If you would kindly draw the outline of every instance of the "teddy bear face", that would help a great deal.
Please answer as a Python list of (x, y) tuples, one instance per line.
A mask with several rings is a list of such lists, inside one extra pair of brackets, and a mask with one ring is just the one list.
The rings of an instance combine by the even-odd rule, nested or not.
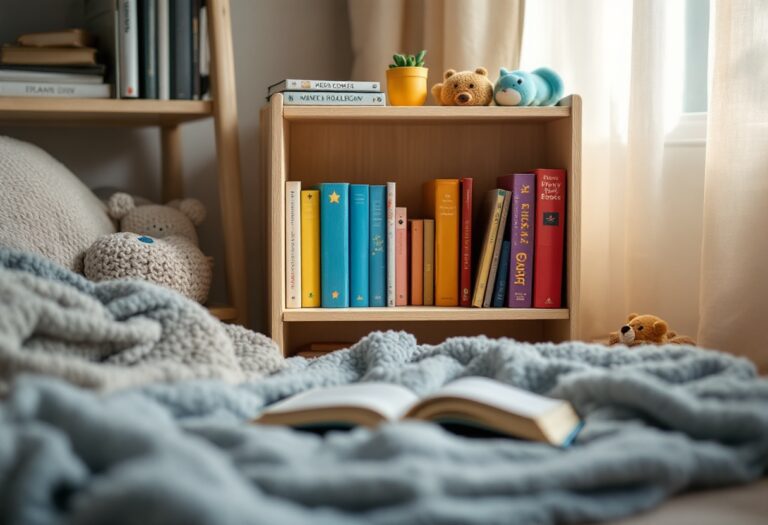
[(176, 235), (182, 236), (197, 244), (198, 240), (196, 230), (193, 224), (181, 211), (167, 206), (157, 205), (146, 205), (135, 208), (120, 220), (120, 231), (141, 233), (158, 239)]
[(433, 93), (441, 105), (468, 106), (489, 105), (493, 98), (493, 86), (487, 76), (486, 68), (478, 68), (474, 71), (467, 71), (457, 72), (453, 70), (445, 71), (444, 82), (435, 86)]
[(618, 334), (619, 342), (628, 345), (647, 344), (657, 344), (666, 342), (666, 336), (668, 329), (667, 323), (653, 315), (644, 315), (630, 314), (627, 324), (623, 325), (620, 329)]

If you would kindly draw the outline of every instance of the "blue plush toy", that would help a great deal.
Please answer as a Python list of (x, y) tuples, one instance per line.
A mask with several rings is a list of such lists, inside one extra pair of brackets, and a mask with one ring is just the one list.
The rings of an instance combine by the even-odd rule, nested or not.
[(530, 72), (520, 70), (510, 71), (501, 67), (499, 78), (496, 82), (494, 89), (494, 99), (497, 105), (504, 106), (548, 106), (555, 105), (563, 95), (563, 82), (559, 75), (554, 71), (546, 67), (542, 67)]

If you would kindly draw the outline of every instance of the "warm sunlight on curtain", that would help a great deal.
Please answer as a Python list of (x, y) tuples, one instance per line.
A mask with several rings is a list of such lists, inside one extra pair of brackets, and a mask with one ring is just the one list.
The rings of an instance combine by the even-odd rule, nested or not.
[[(617, 329), (631, 310), (666, 317), (674, 327), (675, 313), (682, 307), (664, 293), (664, 272), (670, 271), (669, 261), (676, 256), (664, 248), (675, 245), (674, 229), (665, 224), (669, 214), (662, 164), (665, 133), (678, 121), (681, 106), (684, 3), (680, 0), (657, 2), (622, 0), (540, 0), (526, 4), (521, 66), (526, 70), (545, 65), (562, 72), (567, 92), (579, 93), (583, 98), (582, 171), (582, 337), (586, 339), (606, 337), (608, 331)], [(689, 265), (698, 268), (697, 253)]]
[(712, 83), (707, 142), (701, 294), (701, 317), (699, 335), (702, 344), (749, 357), (759, 365), (763, 373), (768, 373), (768, 330), (765, 318), (768, 307), (768, 2), (761, 0), (723, 0), (713, 3)]
[[(428, 49), (429, 86), (440, 81), (444, 70), (451, 68), (461, 70), (485, 66), (493, 82), (500, 67), (516, 68), (519, 62), (520, 44), (524, 0), (349, 0), (349, 8), (354, 58), (352, 76), (354, 80), (378, 80), (383, 83), (386, 70), (393, 54), (399, 52), (415, 53), (421, 49)], [(428, 104), (435, 103), (429, 96)]]

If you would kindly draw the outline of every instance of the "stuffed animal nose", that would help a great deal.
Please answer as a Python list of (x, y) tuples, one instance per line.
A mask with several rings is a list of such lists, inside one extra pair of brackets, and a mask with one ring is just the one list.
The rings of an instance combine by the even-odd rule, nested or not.
[(630, 329), (630, 327), (629, 325), (625, 325), (621, 327), (621, 332), (622, 334), (626, 334)]
[(470, 95), (466, 93), (462, 93), (460, 94), (459, 94), (458, 98), (460, 102), (465, 103), (469, 101), (470, 99)]

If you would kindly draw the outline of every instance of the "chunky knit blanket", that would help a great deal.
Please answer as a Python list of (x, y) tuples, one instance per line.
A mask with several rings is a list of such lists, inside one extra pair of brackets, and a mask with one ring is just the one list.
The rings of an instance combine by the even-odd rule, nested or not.
[(153, 382), (200, 378), (220, 379), (232, 383), (260, 377), (282, 367), (283, 359), (274, 342), (260, 334), (221, 323), (198, 304), (164, 288), (140, 281), (110, 281), (97, 284), (38, 256), (0, 247), (0, 391), (4, 390), (11, 379), (23, 372), (40, 373), (61, 378), (81, 386), (107, 390)]
[[(419, 345), (411, 334), (374, 332), (351, 348), (315, 360), (289, 359), (284, 370), (264, 379), (235, 386), (212, 381), (159, 384), (100, 395), (45, 378), (21, 378), (0, 408), (0, 522), (12, 524), (100, 523), (269, 524), (548, 524), (606, 520), (649, 509), (681, 490), (746, 483), (763, 475), (768, 464), (768, 381), (756, 377), (754, 367), (747, 361), (712, 351), (680, 346), (624, 348), (582, 344), (529, 344), (481, 337), (451, 339), (437, 346)], [(569, 399), (586, 422), (574, 446), (564, 451), (544, 444), (502, 439), (473, 439), (451, 435), (435, 425), (419, 422), (392, 423), (373, 430), (328, 433), (325, 437), (279, 428), (245, 424), (268, 404), (311, 387), (375, 380), (400, 384), (426, 395), (452, 379), (470, 375), (486, 376), (539, 393)]]

